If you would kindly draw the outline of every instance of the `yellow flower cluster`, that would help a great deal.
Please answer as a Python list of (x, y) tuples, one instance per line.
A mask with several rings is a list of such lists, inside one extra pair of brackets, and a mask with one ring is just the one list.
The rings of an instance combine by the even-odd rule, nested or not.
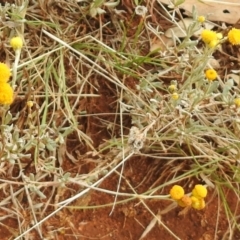
[(21, 38), (17, 36), (18, 37), (15, 37), (11, 38), (10, 43), (11, 47), (15, 50), (21, 49), (23, 45), (23, 42)]
[(27, 107), (31, 108), (32, 106), (33, 108), (34, 102), (33, 101), (27, 101)]
[(172, 93), (176, 91), (177, 90), (177, 86), (175, 84), (171, 84), (170, 86), (169, 84), (168, 90)]
[(203, 16), (198, 16), (197, 21), (201, 23), (205, 22), (206, 18)]
[(217, 76), (217, 72), (213, 69), (209, 69), (205, 71), (205, 77), (210, 81), (212, 81), (216, 79), (218, 75)]
[(11, 75), (11, 73), (9, 68), (5, 63), (1, 63), (0, 61), (0, 83), (6, 82), (4, 83), (8, 82)]
[(0, 104), (6, 105), (10, 105), (13, 101), (13, 90), (9, 83), (8, 82), (11, 75), (11, 73), (9, 67), (4, 63), (0, 63)]
[(197, 184), (192, 191), (192, 192), (191, 196), (185, 195), (184, 189), (180, 186), (179, 185), (175, 185), (171, 188), (170, 193), (171, 198), (175, 200), (178, 204), (179, 206), (184, 207), (188, 207), (190, 206), (194, 208), (195, 209), (200, 210), (204, 208), (205, 206), (205, 201), (204, 199), (207, 195), (207, 190), (205, 186), (198, 184)]
[(184, 195), (184, 190), (181, 186), (177, 185), (175, 185), (171, 188), (170, 193), (170, 195), (172, 199), (177, 200), (183, 199), (182, 198)]
[(217, 32), (210, 30), (206, 29), (202, 31), (201, 36), (202, 40), (208, 47), (213, 48), (216, 46), (223, 37), (221, 33), (217, 33)]
[(0, 86), (0, 104), (9, 105), (13, 102), (13, 90), (11, 86), (9, 85), (11, 84), (5, 83), (1, 83)]
[(235, 98), (233, 101), (236, 106), (236, 107), (240, 107), (240, 98), (238, 97), (239, 98)]
[(171, 96), (173, 100), (178, 100), (179, 98), (179, 94), (176, 92), (172, 93), (172, 96)]
[(228, 38), (229, 42), (233, 45), (239, 45), (240, 43), (240, 29), (232, 28), (228, 33)]
[(171, 94), (171, 98), (176, 101), (177, 100), (179, 99), (179, 94), (177, 92), (177, 85), (176, 84), (173, 84), (169, 85), (168, 89)]

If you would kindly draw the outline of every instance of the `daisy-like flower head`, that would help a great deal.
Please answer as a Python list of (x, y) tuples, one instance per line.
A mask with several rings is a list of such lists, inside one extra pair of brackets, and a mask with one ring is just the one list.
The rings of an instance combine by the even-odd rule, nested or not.
[(201, 23), (205, 22), (206, 18), (203, 16), (198, 16), (197, 21)]
[(240, 43), (240, 29), (232, 28), (228, 33), (228, 38), (229, 42), (233, 45), (239, 45)]
[(238, 107), (240, 107), (240, 98), (238, 98), (240, 97), (236, 98), (233, 100), (234, 104)]
[(27, 107), (31, 108), (32, 106), (33, 108), (34, 102), (33, 101), (27, 101)]
[(181, 200), (179, 199), (183, 198), (184, 194), (184, 190), (181, 186), (177, 185), (175, 185), (171, 188), (170, 193), (170, 195), (172, 199), (177, 200)]
[(8, 82), (11, 75), (10, 69), (5, 63), (1, 63), (0, 61), (0, 83), (4, 83)]
[(217, 72), (213, 69), (209, 69), (205, 71), (205, 77), (210, 81), (212, 81), (216, 79), (217, 77)]
[(205, 198), (207, 195), (207, 188), (204, 186), (200, 184), (197, 184), (192, 191), (192, 195), (197, 198)]
[(10, 40), (10, 44), (11, 46), (14, 50), (21, 49), (23, 45), (23, 42), (21, 38), (19, 37), (14, 37)]
[(218, 40), (218, 37), (216, 32), (214, 31), (205, 29), (205, 30), (202, 31), (201, 34), (202, 41), (206, 44), (209, 44), (211, 41)]
[(10, 105), (13, 101), (13, 90), (11, 86), (9, 85), (11, 84), (5, 83), (4, 82), (0, 84), (0, 104), (6, 105)]
[(221, 33), (217, 33), (217, 39), (220, 40), (223, 38), (223, 34)]
[(171, 96), (173, 100), (178, 100), (179, 98), (179, 94), (176, 92), (172, 93), (172, 96)]
[(210, 48), (212, 48), (216, 47), (219, 42), (219, 40), (215, 40), (211, 41), (208, 45)]
[(177, 90), (177, 86), (175, 84), (171, 84), (170, 86), (169, 84), (168, 90), (172, 93), (176, 91)]
[(201, 209), (205, 208), (205, 200), (202, 198), (196, 198), (195, 196), (191, 196), (192, 204), (191, 206), (195, 209), (199, 210), (203, 210)]

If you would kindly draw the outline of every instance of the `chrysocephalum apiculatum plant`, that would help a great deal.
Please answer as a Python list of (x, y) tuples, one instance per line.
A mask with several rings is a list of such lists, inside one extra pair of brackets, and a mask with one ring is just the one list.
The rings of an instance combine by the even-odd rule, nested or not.
[[(187, 36), (181, 40), (172, 32), (174, 43), (172, 48), (168, 46), (165, 51), (161, 49), (162, 59), (172, 61), (173, 65), (167, 66), (167, 63), (163, 63), (156, 74), (147, 74), (141, 77), (137, 86), (139, 93), (138, 98), (125, 97), (126, 103), (132, 118), (132, 123), (139, 128), (140, 133), (155, 121), (155, 125), (145, 136), (148, 146), (143, 145), (142, 149), (146, 148), (155, 151), (159, 159), (165, 159), (171, 162), (173, 169), (173, 175), (176, 176), (175, 169), (180, 169), (179, 162), (175, 166), (175, 160), (187, 161), (190, 167), (189, 178), (194, 177), (200, 178), (206, 183), (195, 185), (191, 193), (186, 194), (182, 186), (176, 184), (170, 191), (170, 195), (176, 205), (183, 207), (190, 207), (197, 210), (204, 210), (206, 205), (207, 188), (214, 188), (215, 180), (225, 176), (221, 172), (228, 164), (233, 163), (232, 168), (239, 157), (240, 107), (240, 92), (233, 79), (229, 78), (224, 79), (225, 75), (221, 71), (219, 64), (214, 57), (216, 51), (221, 51), (222, 44), (229, 44), (236, 45), (240, 44), (240, 30), (233, 28), (226, 33), (205, 28), (205, 16), (199, 16), (193, 11), (193, 21), (185, 31)], [(197, 29), (202, 31), (195, 38), (191, 38)], [(186, 175), (179, 175), (178, 180), (186, 179)], [(221, 168), (217, 168), (215, 163), (220, 164)], [(168, 81), (162, 81), (166, 75)], [(174, 157), (170, 158), (172, 153)], [(224, 181), (228, 181), (227, 177)]]
[[(85, 193), (80, 191), (79, 196), (75, 188), (70, 194), (63, 194), (64, 185), (70, 182), (75, 185), (85, 183), (80, 189), (92, 189), (100, 184), (97, 181), (103, 167), (105, 172), (116, 171), (123, 162), (134, 154), (143, 154), (161, 161), (161, 168), (166, 163), (169, 175), (164, 183), (158, 187), (163, 193), (166, 185), (176, 184), (170, 191), (171, 205), (205, 211), (207, 189), (217, 185), (227, 173), (223, 171), (226, 166), (228, 171), (238, 165), (235, 159), (239, 159), (239, 137), (240, 93), (232, 81), (223, 79), (221, 71), (210, 63), (215, 53), (225, 41), (235, 46), (240, 44), (239, 29), (232, 28), (225, 37), (221, 32), (205, 29), (206, 17), (197, 15), (193, 8), (193, 21), (190, 26), (182, 29), (186, 34), (183, 40), (173, 34), (173, 45), (162, 50), (159, 57), (153, 55), (143, 56), (140, 49), (155, 34), (159, 39), (159, 28), (153, 30), (153, 25), (149, 24), (151, 11), (144, 6), (136, 6), (134, 14), (140, 17), (140, 24), (131, 42), (124, 24), (117, 21), (110, 27), (118, 26), (118, 38), (103, 44), (104, 38), (100, 33), (101, 39), (97, 39), (90, 34), (83, 41), (91, 40), (91, 44), (84, 44), (86, 49), (78, 51), (70, 45), (73, 41), (66, 36), (62, 36), (57, 26), (53, 33), (49, 32), (53, 23), (42, 30), (43, 36), (55, 43), (53, 51), (43, 47), (43, 53), (47, 49), (47, 58), (38, 65), (34, 62), (32, 67), (27, 65), (26, 72), (32, 74), (29, 78), (31, 89), (24, 85), (27, 97), (24, 112), (27, 116), (27, 121), (22, 124), (20, 129), (10, 121), (14, 119), (8, 111), (2, 121), (2, 135), (4, 139), (0, 143), (2, 169), (7, 168), (11, 177), (14, 164), (18, 164), (23, 182), (24, 189), (15, 206), (18, 213), (23, 209), (17, 206), (25, 193), (30, 201), (35, 223), (41, 208), (47, 202), (39, 202), (35, 194), (45, 199), (45, 185), (51, 186), (56, 208), (72, 202)], [(106, 158), (109, 164), (104, 166), (105, 155), (101, 154), (101, 166), (89, 174), (67, 174), (61, 167), (63, 160), (62, 153), (67, 152), (65, 138), (73, 128), (78, 130), (79, 139), (92, 140), (83, 135), (75, 118), (80, 116), (79, 112), (75, 111), (79, 103), (88, 84), (95, 88), (103, 82), (89, 82), (91, 76), (98, 76), (100, 72), (102, 81), (110, 81), (117, 93), (116, 98), (118, 105), (115, 119), (119, 119), (120, 131), (115, 131), (115, 122), (106, 123), (114, 129), (109, 145)], [(20, 85), (17, 78), (17, 69), (25, 35), (22, 33), (9, 40), (15, 55), (15, 62), (12, 69), (12, 82), (8, 82), (11, 76), (11, 70), (4, 63), (0, 64), (7, 71), (0, 71), (0, 83), (2, 78), (2, 90), (0, 84), (0, 102), (4, 106), (9, 106), (13, 101), (13, 89)], [(117, 6), (120, 1), (92, 1), (87, 9), (87, 14), (98, 20), (100, 14), (104, 14), (109, 8)], [(68, 82), (65, 65), (69, 51), (82, 59), (74, 67), (76, 81)], [(206, 182), (191, 187), (191, 193), (185, 193), (184, 188), (176, 183), (193, 178)], [(22, 171), (25, 161), (34, 159), (36, 174)], [(169, 195), (154, 196), (157, 190), (150, 189), (146, 195), (142, 194), (138, 199), (155, 197), (159, 199), (169, 200)], [(125, 139), (128, 126), (123, 126), (125, 113), (132, 122), (129, 139)], [(55, 112), (64, 113), (64, 125), (55, 120)], [(129, 88), (126, 76), (136, 79), (133, 89)], [(97, 152), (102, 150), (100, 145), (98, 149), (91, 148), (92, 152), (88, 152), (88, 156), (98, 156)], [(44, 104), (31, 101), (31, 93), (36, 94), (37, 101)], [(75, 56), (71, 55), (68, 68), (72, 67)], [(174, 1), (175, 7), (173, 13), (183, 1)], [(193, 39), (194, 32), (202, 28), (202, 32)], [(59, 199), (72, 194), (70, 198), (60, 203)], [(171, 11), (166, 12), (174, 22)], [(187, 166), (187, 170), (179, 171), (183, 166)], [(138, 189), (132, 189), (137, 191), (133, 195), (136, 199)], [(74, 156), (68, 155), (74, 163)], [(73, 25), (64, 32), (71, 31)], [(146, 29), (148, 38), (144, 39)], [(41, 80), (32, 79), (33, 75)], [(120, 46), (113, 50), (111, 46)], [(143, 69), (146, 62), (148, 69)], [(54, 119), (49, 124), (47, 119)], [(117, 10), (116, 15), (123, 14)], [(46, 179), (50, 182), (40, 183)], [(121, 140), (117, 137), (121, 133)], [(54, 180), (49, 181), (53, 175)], [(74, 92), (75, 87), (79, 92)], [(103, 30), (107, 26), (102, 25)]]

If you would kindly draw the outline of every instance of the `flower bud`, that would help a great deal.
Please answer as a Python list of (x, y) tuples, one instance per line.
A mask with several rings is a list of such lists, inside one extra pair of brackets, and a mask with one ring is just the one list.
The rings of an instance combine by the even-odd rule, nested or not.
[(23, 45), (23, 42), (21, 38), (19, 37), (13, 37), (10, 41), (10, 43), (11, 47), (15, 50), (21, 49)]

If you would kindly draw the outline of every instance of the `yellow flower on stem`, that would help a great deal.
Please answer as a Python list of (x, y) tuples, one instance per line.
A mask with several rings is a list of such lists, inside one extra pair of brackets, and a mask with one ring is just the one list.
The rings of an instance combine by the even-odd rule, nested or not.
[(217, 47), (217, 45), (219, 42), (219, 40), (215, 40), (211, 41), (208, 45), (210, 48), (214, 48), (216, 45)]
[(197, 19), (197, 21), (201, 23), (205, 22), (206, 18), (203, 16), (199, 16)]
[(12, 81), (12, 85), (15, 89), (15, 85), (17, 78), (17, 68), (20, 58), (21, 53), (21, 49), (23, 45), (23, 41), (21, 37), (17, 36), (18, 37), (14, 37), (10, 40), (10, 44), (13, 49), (14, 49), (15, 53), (15, 59), (12, 69), (12, 76), (13, 74)]
[(232, 28), (228, 33), (228, 38), (229, 42), (233, 45), (239, 45), (240, 43), (240, 29)]
[(34, 103), (33, 101), (27, 101), (27, 105), (29, 108), (33, 107)]
[(9, 79), (11, 76), (10, 68), (4, 63), (1, 63), (0, 61), (0, 83), (5, 83), (9, 81)]
[(217, 72), (213, 69), (209, 69), (205, 71), (205, 77), (210, 81), (212, 81), (217, 78)]
[(220, 40), (223, 38), (223, 34), (221, 33), (217, 33), (217, 39)]
[(202, 198), (198, 198), (194, 196), (191, 196), (192, 204), (192, 206), (194, 209), (201, 210), (206, 207), (205, 200)]
[(12, 39), (11, 37), (10, 44), (11, 46), (14, 50), (21, 49), (23, 45), (23, 42), (21, 38), (19, 37), (13, 37)]
[(200, 184), (197, 184), (192, 191), (192, 195), (197, 198), (205, 198), (207, 195), (207, 188), (204, 186)]
[(234, 102), (234, 104), (238, 107), (240, 107), (240, 98), (235, 98), (233, 102)]
[(169, 84), (168, 90), (172, 93), (176, 91), (177, 90), (177, 86), (175, 84), (171, 84), (170, 86)]
[(174, 92), (171, 97), (172, 97), (173, 100), (178, 100), (179, 98), (179, 94), (176, 92)]
[(180, 200), (184, 195), (184, 190), (181, 186), (177, 185), (175, 185), (171, 188), (170, 193), (170, 195), (172, 199), (176, 200)]
[(1, 83), (0, 86), (0, 104), (6, 105), (10, 105), (13, 101), (13, 90), (11, 86), (9, 85), (11, 84), (5, 83)]
[(202, 31), (201, 34), (202, 41), (207, 44), (211, 43), (210, 42), (218, 39), (217, 34), (215, 31), (205, 29), (205, 30)]
[(201, 36), (202, 40), (208, 47), (213, 48), (218, 44), (223, 37), (221, 33), (218, 33), (214, 31), (205, 29), (205, 30), (202, 31)]

